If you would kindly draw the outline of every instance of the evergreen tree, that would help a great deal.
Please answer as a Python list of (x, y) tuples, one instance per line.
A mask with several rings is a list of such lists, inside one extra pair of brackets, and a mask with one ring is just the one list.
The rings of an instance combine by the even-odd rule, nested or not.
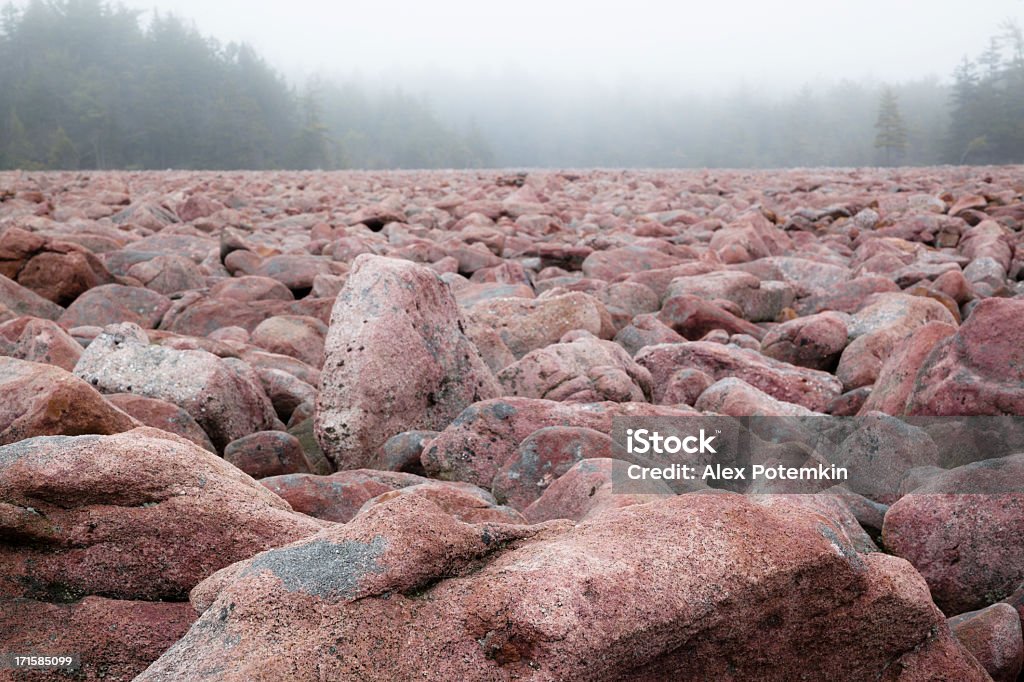
[(885, 165), (892, 165), (893, 161), (902, 158), (908, 147), (907, 132), (899, 107), (898, 97), (890, 87), (886, 87), (883, 91), (880, 102), (878, 116), (875, 125), (877, 132), (875, 140), (875, 148), (884, 150)]

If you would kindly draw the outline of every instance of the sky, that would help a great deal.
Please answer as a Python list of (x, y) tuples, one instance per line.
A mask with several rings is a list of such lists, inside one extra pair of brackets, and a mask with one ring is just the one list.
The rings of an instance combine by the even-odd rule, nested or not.
[(692, 87), (734, 86), (741, 83), (795, 86), (815, 79), (864, 78), (899, 81), (930, 75), (946, 78), (964, 55), (977, 56), (1004, 19), (1014, 18), (1024, 25), (1024, 0), (622, 0), (428, 0), (286, 0), (120, 0), (130, 8), (168, 10), (194, 20), (200, 30), (223, 41), (246, 41), (258, 48), (276, 68), (296, 80), (316, 72), (376, 79), (382, 76), (398, 79), (426, 71), (472, 78), (511, 72), (609, 84), (636, 79), (671, 80)]

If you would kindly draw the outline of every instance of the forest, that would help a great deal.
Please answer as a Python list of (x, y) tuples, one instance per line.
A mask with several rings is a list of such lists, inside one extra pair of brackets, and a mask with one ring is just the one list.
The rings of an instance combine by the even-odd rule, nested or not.
[(0, 169), (340, 169), (518, 167), (783, 167), (1018, 163), (1024, 161), (1024, 35), (1012, 20), (995, 27), (991, 41), (946, 77), (931, 76), (900, 83), (848, 80), (810, 83), (794, 91), (758, 89), (742, 85), (711, 94), (688, 88), (685, 83), (581, 88), (528, 76), (471, 81), (439, 78), (414, 89), (320, 75), (292, 84), (248, 44), (222, 43), (202, 34), (190, 21), (171, 14), (143, 13), (99, 0), (33, 0), (20, 8), (8, 3), (0, 17)]

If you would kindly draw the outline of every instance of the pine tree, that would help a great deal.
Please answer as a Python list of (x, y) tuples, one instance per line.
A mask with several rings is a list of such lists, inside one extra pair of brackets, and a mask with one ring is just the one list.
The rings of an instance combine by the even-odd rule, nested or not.
[(901, 158), (908, 146), (906, 129), (899, 108), (898, 97), (891, 88), (886, 87), (882, 94), (877, 120), (875, 126), (877, 132), (874, 148), (884, 150), (885, 160), (885, 165), (891, 165), (894, 159)]

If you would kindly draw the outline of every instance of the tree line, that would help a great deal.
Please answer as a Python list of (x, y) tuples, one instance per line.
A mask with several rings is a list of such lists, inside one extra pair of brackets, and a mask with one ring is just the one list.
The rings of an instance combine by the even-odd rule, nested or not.
[(934, 77), (896, 84), (847, 80), (806, 86), (794, 92), (762, 90), (741, 86), (724, 93), (687, 92), (672, 83), (653, 88), (568, 88), (524, 78), (497, 78), (461, 84), (455, 78), (417, 83), (431, 98), (404, 90), (317, 77), (298, 87), (289, 82), (248, 45), (217, 42), (174, 14), (143, 14), (99, 0), (32, 0), (20, 9), (9, 3), (0, 13), (0, 168), (48, 169), (419, 168), (508, 166), (531, 167), (765, 167), (1024, 162), (1024, 39), (1018, 25), (1006, 22), (983, 52), (959, 65), (949, 85)]
[(447, 128), (423, 102), (404, 92), (370, 93), (325, 82), (298, 93), (247, 44), (220, 44), (175, 15), (155, 14), (143, 25), (139, 12), (97, 0), (33, 0), (22, 9), (8, 3), (0, 14), (0, 168), (131, 169), (337, 168), (344, 167), (383, 168), (490, 165), (492, 160), (482, 139)]

